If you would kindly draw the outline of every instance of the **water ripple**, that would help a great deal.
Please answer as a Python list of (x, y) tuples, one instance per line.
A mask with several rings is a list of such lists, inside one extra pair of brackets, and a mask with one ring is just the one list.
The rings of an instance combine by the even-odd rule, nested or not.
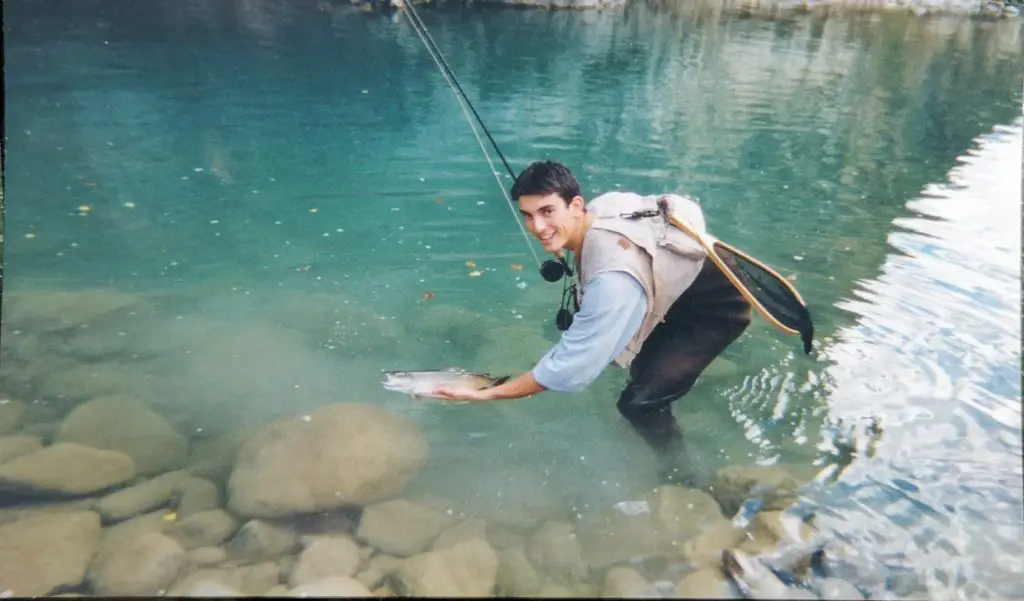
[[(851, 500), (865, 516), (833, 527), (861, 539), (887, 530), (889, 523), (914, 532), (915, 547), (905, 552), (926, 577), (931, 598), (1020, 594), (1020, 589), (994, 576), (1000, 569), (1021, 572), (1016, 560), (1023, 553), (1020, 483), (1020, 384), (1006, 381), (1008, 395), (991, 391), (987, 381), (1019, 362), (1019, 327), (1007, 299), (1016, 286), (1016, 267), (1006, 251), (993, 260), (997, 248), (1012, 248), (1020, 187), (994, 175), (1010, 173), (1020, 165), (1021, 122), (985, 137), (949, 176), (954, 185), (930, 188), (924, 197), (910, 203), (923, 217), (901, 219), (904, 232), (889, 239), (902, 253), (893, 255), (877, 280), (862, 282), (857, 295), (842, 304), (862, 317), (858, 326), (829, 351), (837, 384), (833, 413), (851, 415), (871, 411), (884, 415), (888, 438), (878, 456), (888, 460), (865, 461), (844, 474), (844, 482), (858, 486)], [(1003, 568), (996, 568), (985, 558), (1001, 556)], [(926, 526), (929, 520), (938, 520), (935, 528)], [(854, 524), (862, 533), (852, 535)]]

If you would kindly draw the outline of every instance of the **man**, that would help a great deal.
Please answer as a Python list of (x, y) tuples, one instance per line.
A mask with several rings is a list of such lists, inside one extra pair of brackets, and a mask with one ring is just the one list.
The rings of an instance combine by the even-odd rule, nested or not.
[[(444, 399), (478, 401), (521, 398), (544, 391), (579, 392), (595, 380), (611, 361), (629, 369), (629, 378), (616, 407), (662, 461), (661, 474), (666, 481), (689, 481), (683, 461), (683, 437), (669, 405), (689, 391), (702, 371), (730, 344), (744, 332), (751, 319), (751, 306), (706, 257), (700, 246), (656, 214), (657, 197), (610, 192), (585, 205), (578, 182), (567, 167), (557, 162), (534, 162), (518, 176), (511, 190), (529, 229), (548, 252), (560, 256), (565, 251), (573, 252), (582, 292), (579, 311), (557, 345), (544, 355), (532, 370), (486, 390), (440, 387), (432, 395)], [(697, 203), (680, 196), (666, 195), (672, 211), (703, 231), (703, 217)], [(623, 216), (640, 211), (649, 212), (632, 218)]]

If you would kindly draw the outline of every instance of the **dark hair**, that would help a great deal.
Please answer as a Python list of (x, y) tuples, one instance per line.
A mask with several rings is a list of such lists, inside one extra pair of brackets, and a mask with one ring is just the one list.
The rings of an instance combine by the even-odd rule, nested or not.
[(535, 161), (522, 171), (515, 181), (511, 189), (511, 197), (517, 201), (523, 195), (540, 195), (557, 194), (568, 205), (574, 197), (580, 195), (580, 187), (576, 178), (566, 166), (556, 161)]

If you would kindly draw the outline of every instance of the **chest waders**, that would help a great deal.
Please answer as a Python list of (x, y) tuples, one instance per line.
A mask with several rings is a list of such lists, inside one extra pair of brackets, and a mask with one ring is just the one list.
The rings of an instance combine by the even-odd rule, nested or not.
[[(754, 309), (779, 330), (792, 335), (800, 335), (805, 353), (812, 351), (813, 325), (809, 311), (796, 289), (778, 273), (739, 250), (697, 232), (686, 223), (669, 213), (666, 200), (660, 200), (658, 215), (699, 242), (708, 255), (696, 280), (670, 307), (663, 322), (656, 326), (630, 365), (628, 381), (617, 402), (617, 408), (660, 459), (662, 480), (693, 485), (693, 474), (686, 464), (683, 434), (671, 411), (671, 403), (688, 393), (703, 370), (747, 329)], [(637, 213), (636, 218), (656, 216)]]

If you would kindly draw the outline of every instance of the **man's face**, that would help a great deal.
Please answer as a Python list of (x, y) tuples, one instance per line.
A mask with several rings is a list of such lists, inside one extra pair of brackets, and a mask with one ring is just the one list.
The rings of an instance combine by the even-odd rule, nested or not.
[(563, 249), (567, 243), (575, 234), (582, 223), (584, 202), (580, 196), (574, 197), (567, 207), (563, 199), (556, 194), (544, 195), (525, 195), (519, 198), (520, 211), (524, 215), (527, 227), (541, 242), (546, 252), (553, 253)]

